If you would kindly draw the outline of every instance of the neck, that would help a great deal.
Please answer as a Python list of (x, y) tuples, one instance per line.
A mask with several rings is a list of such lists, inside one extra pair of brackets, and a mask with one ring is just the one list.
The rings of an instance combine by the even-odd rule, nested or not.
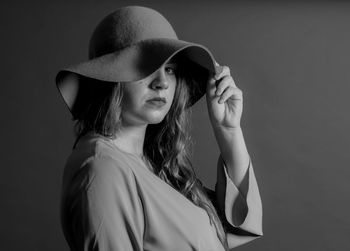
[(120, 129), (115, 140), (113, 140), (114, 144), (115, 144), (122, 150), (129, 153), (135, 154), (139, 156), (143, 156), (143, 149), (145, 134), (147, 126), (147, 124), (141, 125), (127, 125), (123, 124)]

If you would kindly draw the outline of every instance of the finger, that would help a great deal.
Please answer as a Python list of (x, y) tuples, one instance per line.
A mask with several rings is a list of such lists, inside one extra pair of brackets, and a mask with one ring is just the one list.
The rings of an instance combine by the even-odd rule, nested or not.
[(219, 76), (223, 73), (224, 69), (224, 66), (219, 66), (219, 65), (215, 67), (215, 70), (214, 79), (218, 80), (216, 79), (218, 79), (217, 76)]
[(231, 98), (235, 100), (243, 100), (243, 94), (241, 90), (237, 88), (233, 87), (228, 87), (221, 96), (218, 102), (221, 103), (225, 102), (227, 99)]
[(216, 80), (211, 76), (210, 76), (207, 82), (206, 91), (207, 93), (210, 97), (215, 96), (216, 86)]
[(230, 75), (230, 70), (228, 66), (217, 66), (216, 69), (216, 74), (214, 76), (215, 79), (218, 80), (224, 76), (229, 75)]
[(222, 95), (221, 94), (228, 86), (237, 87), (232, 77), (230, 76), (225, 76), (225, 77), (221, 79), (217, 86), (217, 89), (215, 93), (218, 95)]
[(226, 76), (219, 81), (216, 82), (218, 82), (217, 85), (215, 93), (218, 96), (220, 96), (224, 91), (227, 87), (232, 86), (233, 86), (232, 82), (233, 82), (232, 78), (230, 76)]

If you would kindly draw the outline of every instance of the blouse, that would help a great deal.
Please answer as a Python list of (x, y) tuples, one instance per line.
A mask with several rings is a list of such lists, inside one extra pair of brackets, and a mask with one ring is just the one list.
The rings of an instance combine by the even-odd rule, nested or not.
[[(71, 251), (168, 251), (223, 251), (224, 249), (216, 233), (215, 226), (211, 225), (207, 212), (202, 208), (197, 206), (182, 194), (151, 171), (139, 156), (128, 153), (119, 148), (108, 139), (97, 134), (90, 132), (82, 137), (67, 159), (63, 175), (60, 212), (63, 232)], [(227, 229), (226, 233), (229, 247), (232, 248), (262, 236), (262, 206), (259, 192), (251, 161), (247, 170), (248, 190), (241, 193), (228, 175), (224, 161), (220, 155), (218, 159), (217, 170), (217, 180), (214, 191), (204, 186), (211, 201), (217, 210), (222, 222)]]

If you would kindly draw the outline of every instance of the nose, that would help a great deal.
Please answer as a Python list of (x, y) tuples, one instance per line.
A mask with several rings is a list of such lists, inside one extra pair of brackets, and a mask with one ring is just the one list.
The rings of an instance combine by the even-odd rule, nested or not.
[(164, 69), (162, 68), (157, 71), (155, 76), (151, 83), (151, 88), (154, 89), (167, 89), (169, 87), (169, 83)]

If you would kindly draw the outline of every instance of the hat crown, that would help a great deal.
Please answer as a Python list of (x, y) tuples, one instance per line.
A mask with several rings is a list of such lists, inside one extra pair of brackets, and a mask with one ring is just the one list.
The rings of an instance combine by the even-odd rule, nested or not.
[(165, 18), (165, 17), (155, 10), (146, 7), (136, 6), (129, 6), (118, 9), (107, 16), (97, 25), (90, 40), (89, 47), (89, 59), (97, 57), (120, 50), (131, 45), (146, 39), (163, 38), (178, 39), (176, 34), (170, 23)]

